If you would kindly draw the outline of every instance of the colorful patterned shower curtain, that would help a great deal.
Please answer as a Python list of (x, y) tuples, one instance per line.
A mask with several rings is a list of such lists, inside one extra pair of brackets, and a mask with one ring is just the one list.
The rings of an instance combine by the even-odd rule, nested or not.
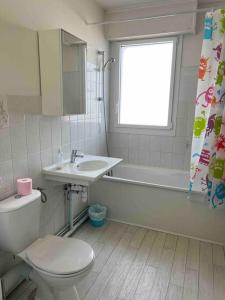
[(225, 94), (225, 9), (214, 11), (206, 14), (204, 26), (204, 34), (202, 50), (198, 75), (198, 85), (196, 101), (196, 106), (193, 133), (191, 160), (190, 185), (190, 190), (194, 189), (201, 181), (202, 190), (208, 192), (208, 200), (212, 208), (225, 207), (225, 110), (224, 106)]

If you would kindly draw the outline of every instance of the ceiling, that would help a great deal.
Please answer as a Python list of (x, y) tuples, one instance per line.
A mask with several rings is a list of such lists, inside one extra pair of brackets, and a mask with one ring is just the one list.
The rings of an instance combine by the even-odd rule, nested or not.
[[(127, 6), (134, 5), (136, 6), (146, 4), (167, 4), (172, 1), (170, 0), (96, 0), (97, 3), (102, 6), (106, 10), (115, 8)], [(199, 3), (220, 2), (224, 2), (225, 0), (198, 0)], [(187, 2), (187, 0), (176, 0), (179, 2)], [(192, 0), (188, 0), (190, 1)]]

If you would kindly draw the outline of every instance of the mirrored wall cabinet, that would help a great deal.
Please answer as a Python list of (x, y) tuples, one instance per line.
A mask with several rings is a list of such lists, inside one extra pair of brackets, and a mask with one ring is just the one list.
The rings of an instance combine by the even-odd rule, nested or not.
[(39, 40), (40, 72), (41, 82), (42, 106), (42, 113), (45, 115), (53, 115), (58, 116), (76, 114), (86, 114), (86, 61), (87, 43), (80, 39), (61, 29), (42, 31), (38, 32)]

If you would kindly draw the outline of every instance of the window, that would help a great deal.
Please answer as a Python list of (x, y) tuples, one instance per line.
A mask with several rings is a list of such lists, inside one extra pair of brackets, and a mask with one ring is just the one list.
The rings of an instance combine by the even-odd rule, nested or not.
[(159, 38), (150, 40), (122, 42), (115, 43), (114, 48), (114, 52), (117, 59), (117, 74), (114, 74), (117, 82), (115, 89), (119, 91), (116, 95), (116, 126), (122, 128), (141, 128), (157, 130), (172, 130), (173, 124), (172, 120), (173, 110), (174, 86), (177, 39), (175, 38)]

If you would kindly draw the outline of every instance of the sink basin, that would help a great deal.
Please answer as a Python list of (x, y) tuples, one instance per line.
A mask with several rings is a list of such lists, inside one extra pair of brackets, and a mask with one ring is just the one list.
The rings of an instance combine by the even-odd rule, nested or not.
[(69, 160), (65, 161), (60, 167), (60, 168), (56, 165), (52, 165), (43, 169), (42, 172), (46, 179), (58, 182), (76, 184), (86, 186), (90, 185), (93, 182), (97, 180), (107, 173), (110, 170), (123, 160), (119, 158), (108, 157), (96, 156), (85, 155), (84, 158), (77, 159), (77, 163), (70, 163)]
[(79, 171), (94, 171), (105, 168), (109, 165), (108, 164), (106, 161), (102, 160), (91, 160), (89, 161), (85, 161), (78, 164), (77, 167)]

